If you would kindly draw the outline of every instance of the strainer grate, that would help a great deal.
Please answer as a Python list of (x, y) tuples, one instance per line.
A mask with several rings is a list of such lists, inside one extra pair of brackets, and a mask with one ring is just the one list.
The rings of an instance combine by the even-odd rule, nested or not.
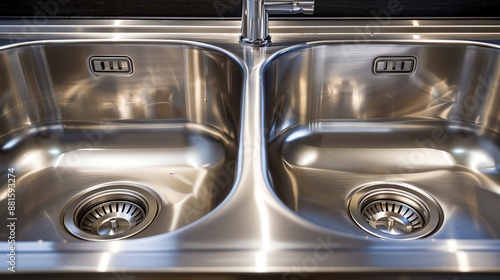
[(80, 229), (81, 229), (92, 234), (104, 235), (105, 236), (114, 235), (124, 233), (132, 229), (138, 225), (144, 220), (145, 214), (145, 207), (129, 201), (107, 201), (94, 206), (86, 211), (80, 219), (79, 224)]

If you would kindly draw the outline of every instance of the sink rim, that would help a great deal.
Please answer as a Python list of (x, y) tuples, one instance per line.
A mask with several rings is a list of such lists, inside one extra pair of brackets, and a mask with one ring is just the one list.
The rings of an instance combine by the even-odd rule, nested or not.
[(38, 40), (0, 45), (0, 52), (16, 48), (40, 45), (58, 45), (84, 43), (99, 43), (120, 44), (124, 44), (128, 43), (132, 44), (149, 43), (157, 45), (174, 45), (198, 47), (202, 49), (214, 51), (231, 59), (237, 64), (239, 65), (244, 75), (247, 75), (248, 70), (244, 61), (232, 52), (226, 49), (216, 45), (192, 40), (182, 40), (166, 39), (162, 40), (156, 39), (59, 39), (50, 39), (46, 40)]
[(270, 64), (281, 57), (293, 52), (311, 48), (332, 46), (339, 45), (366, 45), (389, 44), (413, 44), (430, 45), (434, 44), (441, 45), (466, 45), (496, 49), (500, 50), (500, 44), (496, 45), (492, 43), (480, 41), (450, 39), (452, 40), (438, 39), (420, 39), (416, 40), (404, 39), (378, 39), (374, 40), (365, 41), (355, 40), (327, 40), (309, 41), (302, 43), (289, 46), (278, 51), (265, 60), (260, 70), (261, 77), (264, 77), (265, 72)]

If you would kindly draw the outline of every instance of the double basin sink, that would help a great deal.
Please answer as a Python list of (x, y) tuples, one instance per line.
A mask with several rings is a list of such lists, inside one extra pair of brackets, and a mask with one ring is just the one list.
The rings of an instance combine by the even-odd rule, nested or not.
[[(52, 263), (64, 268), (78, 262), (85, 254), (126, 253), (128, 248), (136, 252), (169, 252), (171, 257), (198, 250), (205, 255), (214, 250), (229, 252), (216, 256), (235, 271), (259, 272), (266, 271), (282, 272), (303, 261), (323, 236), (331, 242), (323, 250), (351, 254), (346, 263), (324, 260), (324, 267), (392, 267), (375, 260), (377, 253), (418, 258), (406, 250), (420, 250), (417, 257), (447, 255), (442, 266), (450, 271), (474, 270), (473, 256), (466, 253), (484, 250), (493, 257), (477, 271), (494, 271), (498, 265), (500, 229), (500, 176), (497, 165), (500, 161), (499, 133), (500, 49), (494, 45), (461, 41), (437, 41), (319, 42), (290, 46), (248, 60), (254, 49), (231, 49), (194, 42), (117, 40), (111, 41), (48, 41), (6, 46), (0, 51), (0, 175), (1, 220), (16, 217), (15, 233), (2, 228), (0, 238), (5, 244), (14, 233), (19, 254), (57, 254)], [(218, 266), (209, 260), (179, 260), (162, 264), (161, 271), (170, 266), (181, 271), (204, 271)], [(420, 271), (430, 268), (424, 259), (414, 265), (392, 259), (395, 268)], [(20, 261), (19, 270), (42, 271), (50, 268)], [(289, 261), (258, 260), (292, 250)], [(90, 264), (101, 272), (120, 268), (120, 263), (102, 267), (102, 259)], [(226, 256), (240, 257), (232, 266)], [(7, 207), (9, 201), (15, 201), (15, 210)]]

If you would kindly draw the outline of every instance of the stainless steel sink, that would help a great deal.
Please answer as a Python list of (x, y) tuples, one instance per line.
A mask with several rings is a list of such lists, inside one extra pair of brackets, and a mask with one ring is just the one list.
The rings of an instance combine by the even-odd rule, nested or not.
[[(389, 239), (413, 239), (423, 237), (437, 239), (498, 239), (500, 235), (500, 220), (497, 215), (500, 202), (500, 174), (498, 170), (500, 159), (499, 131), (500, 51), (497, 47), (461, 42), (399, 42), (366, 44), (353, 42), (340, 44), (313, 44), (295, 48), (274, 57), (265, 70), (266, 121), (268, 136), (268, 158), (273, 190), (285, 205), (306, 219), (328, 228), (363, 237), (369, 234), (357, 227), (358, 223), (372, 234)], [(433, 211), (424, 206), (421, 210), (440, 220), (424, 235), (417, 234), (423, 222), (415, 214), (413, 218), (418, 226), (405, 232), (382, 233), (380, 228), (375, 230), (377, 221), (387, 231), (383, 217), (369, 217), (381, 214), (388, 215), (394, 205), (380, 204), (360, 220), (353, 215), (362, 204), (347, 206), (355, 190), (366, 185), (380, 186), (379, 192), (393, 192), (393, 185), (419, 189), (421, 196), (430, 196), (439, 207)], [(404, 194), (396, 193), (381, 200), (397, 201), (403, 198)]]
[[(380, 26), (370, 20), (286, 19), (269, 21), (274, 44), (260, 49), (239, 44), (240, 20), (50, 19), (44, 26), (18, 20), (0, 20), (0, 181), (0, 243), (7, 265), (0, 270), (0, 278), (14, 275), (7, 268), (15, 265), (17, 279), (144, 279), (159, 278), (190, 279), (196, 272), (215, 279), (329, 279), (336, 276), (357, 279), (397, 277), (401, 279), (479, 279), (497, 279), (500, 268), (500, 178), (496, 167), (500, 159), (499, 135), (500, 25), (499, 20), (392, 20)], [(15, 176), (15, 214), (11, 216), (12, 182)]]
[[(209, 213), (225, 199), (233, 187), (235, 172), (243, 77), (242, 67), (235, 59), (212, 47), (183, 43), (123, 42), (68, 42), (64, 43), (39, 43), (9, 48), (0, 52), (0, 113), (0, 175), (5, 178), (12, 167), (16, 181), (17, 215), (22, 217), (17, 224), (17, 241), (53, 240), (113, 240), (128, 237), (142, 237), (173, 231), (197, 220)], [(144, 200), (135, 213), (129, 204), (139, 191), (146, 193)], [(126, 203), (108, 205), (84, 219), (83, 212), (95, 206), (116, 201)], [(125, 222), (117, 232), (103, 230), (111, 222)], [(6, 207), (1, 207), (0, 216), (4, 221), (10, 217)], [(8, 188), (3, 188), (1, 200), (6, 200)], [(93, 60), (100, 57), (98, 66), (103, 68), (94, 69)], [(92, 201), (84, 201), (91, 195), (98, 196)], [(6, 231), (2, 231), (2, 241), (7, 239)], [(136, 224), (144, 229), (132, 231)], [(110, 71), (110, 62), (114, 68), (122, 71)], [(93, 232), (86, 225), (96, 225)]]

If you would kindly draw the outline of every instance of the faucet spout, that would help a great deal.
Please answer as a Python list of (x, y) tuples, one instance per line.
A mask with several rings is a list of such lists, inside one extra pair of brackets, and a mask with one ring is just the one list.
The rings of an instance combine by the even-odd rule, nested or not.
[(265, 5), (266, 9), (269, 14), (298, 14), (302, 13), (308, 15), (312, 15), (314, 12), (314, 0), (298, 0), (300, 1), (294, 0), (268, 0), (270, 1), (265, 1)]
[(240, 42), (257, 47), (271, 45), (271, 37), (269, 34), (269, 14), (295, 14), (300, 13), (309, 14), (313, 14), (314, 10), (314, 0), (242, 0), (242, 21)]

